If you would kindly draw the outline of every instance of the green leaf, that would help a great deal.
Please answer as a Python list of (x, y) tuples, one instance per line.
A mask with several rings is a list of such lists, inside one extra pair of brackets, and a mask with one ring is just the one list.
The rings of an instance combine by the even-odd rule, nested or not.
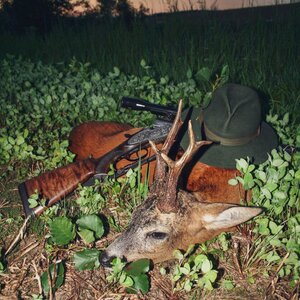
[[(49, 266), (49, 270), (51, 278), (52, 281), (56, 276), (56, 279), (55, 283), (53, 283), (53, 287), (54, 291), (56, 290), (63, 284), (64, 280), (64, 267), (62, 262), (58, 263), (55, 267), (56, 269), (56, 275), (55, 277), (54, 274), (54, 264), (52, 264)], [(48, 274), (46, 270), (40, 277), (43, 290), (45, 294), (48, 294), (49, 291)]]
[(245, 172), (244, 179), (244, 186), (245, 190), (251, 189), (254, 185), (254, 182), (252, 174), (247, 172), (246, 174)]
[(0, 261), (0, 274), (4, 272), (5, 268), (4, 264)]
[(38, 206), (39, 203), (38, 202), (36, 199), (30, 197), (29, 199), (28, 197), (29, 206), (30, 208), (34, 208), (34, 207)]
[(269, 227), (270, 229), (272, 234), (274, 235), (279, 233), (282, 228), (282, 226), (278, 226), (277, 224), (272, 221), (269, 222)]
[(228, 184), (234, 186), (236, 186), (238, 183), (239, 182), (235, 179), (230, 179), (229, 181), (228, 179)]
[(251, 173), (255, 168), (255, 165), (251, 164), (248, 166), (247, 172)]
[(272, 198), (272, 194), (271, 193), (268, 189), (264, 188), (261, 188), (261, 191), (264, 196), (268, 199), (271, 199)]
[(260, 224), (259, 225), (258, 232), (262, 235), (268, 235), (270, 234), (270, 230), (268, 228), (269, 220), (267, 218), (264, 218), (256, 220), (256, 223)]
[(114, 70), (114, 74), (117, 76), (121, 75), (120, 74), (120, 72), (119, 68), (115, 66), (113, 69)]
[[(141, 275), (132, 277), (134, 282), (133, 286), (135, 290), (139, 290), (140, 291), (144, 294), (145, 294), (149, 291), (150, 287), (150, 284), (148, 276), (145, 274), (141, 274)], [(130, 290), (132, 290), (131, 288)]]
[(282, 245), (281, 241), (278, 239), (271, 239), (270, 241), (270, 245), (276, 247), (281, 247)]
[(220, 78), (221, 76), (222, 81), (221, 79), (221, 84), (223, 84), (227, 82), (229, 78), (229, 67), (228, 65), (224, 65), (222, 68)]
[(59, 245), (66, 245), (75, 238), (75, 227), (71, 220), (65, 217), (57, 217), (51, 222), (49, 227), (53, 242)]
[(147, 64), (146, 63), (146, 62), (143, 58), (140, 62), (140, 66), (143, 68), (145, 68)]
[(285, 162), (281, 159), (275, 159), (272, 161), (272, 165), (276, 167), (282, 166), (281, 165)]
[(119, 257), (117, 257), (112, 260), (112, 269), (115, 274), (117, 274), (121, 272), (122, 272), (123, 268), (125, 267), (126, 263), (122, 261)]
[(16, 145), (20, 145), (24, 143), (25, 141), (23, 137), (24, 136), (19, 135), (16, 140)]
[(256, 175), (258, 179), (259, 178), (264, 184), (266, 181), (266, 173), (262, 171), (257, 171)]
[(222, 282), (222, 286), (227, 290), (231, 290), (235, 287), (234, 283), (230, 280), (223, 280)]
[(184, 256), (180, 250), (174, 250), (173, 253), (173, 255), (176, 259), (181, 260), (185, 257)]
[(265, 185), (265, 189), (266, 188), (272, 193), (276, 188), (277, 190), (278, 185), (275, 183), (268, 183)]
[(207, 256), (202, 254), (200, 254), (196, 256), (194, 260), (195, 265), (203, 264), (202, 263), (203, 261), (207, 260)]
[(278, 256), (275, 252), (271, 252), (267, 255), (266, 259), (268, 262), (272, 262), (280, 260), (280, 256)]
[(99, 267), (100, 265), (99, 259), (100, 253), (100, 251), (96, 249), (85, 249), (83, 250), (78, 252), (74, 254), (73, 259), (74, 264), (76, 269), (81, 271), (86, 270), (91, 270)]
[(83, 240), (85, 244), (89, 244), (95, 241), (94, 232), (90, 230), (86, 229), (81, 229), (78, 233), (79, 235)]
[(192, 287), (192, 282), (189, 281), (191, 280), (186, 280), (184, 284), (184, 290), (187, 292), (191, 291)]
[(215, 270), (211, 270), (207, 272), (204, 276), (206, 278), (211, 282), (214, 283), (217, 278), (217, 274), (219, 273)]
[(274, 198), (275, 197), (281, 200), (285, 200), (286, 198), (286, 194), (284, 192), (280, 191), (276, 191), (274, 194)]
[(209, 68), (205, 67), (203, 67), (203, 68), (199, 70), (196, 74), (196, 78), (199, 80), (204, 79), (205, 81), (209, 81), (209, 80), (211, 76), (211, 70)]
[(182, 267), (180, 267), (180, 272), (185, 275), (188, 275), (190, 271), (190, 268)]
[(205, 273), (209, 272), (212, 268), (212, 264), (210, 260), (209, 259), (205, 259), (202, 264), (201, 269), (202, 272)]
[(210, 291), (214, 290), (213, 289), (212, 283), (208, 280), (205, 280), (204, 288)]
[(246, 173), (249, 164), (248, 163), (245, 159), (240, 159), (238, 160), (237, 161), (237, 169), (243, 172), (244, 173)]
[(149, 271), (150, 267), (150, 260), (148, 259), (140, 259), (129, 264), (125, 269), (126, 274), (132, 276), (136, 276)]
[(102, 237), (104, 233), (104, 228), (102, 220), (96, 215), (86, 215), (77, 220), (76, 223), (79, 227), (79, 230), (86, 229), (93, 231), (95, 233), (95, 237), (98, 238)]
[(120, 277), (120, 281), (119, 279), (120, 284), (124, 286), (125, 287), (129, 287), (133, 285), (134, 283), (133, 279), (129, 276), (128, 276), (124, 273), (122, 273)]

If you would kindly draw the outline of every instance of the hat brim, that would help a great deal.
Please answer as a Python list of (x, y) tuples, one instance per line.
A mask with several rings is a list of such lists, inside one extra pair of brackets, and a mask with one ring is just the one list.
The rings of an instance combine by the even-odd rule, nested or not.
[[(199, 150), (197, 157), (199, 161), (208, 165), (225, 168), (236, 168), (236, 159), (249, 157), (255, 165), (265, 162), (268, 157), (267, 153), (278, 146), (278, 139), (276, 133), (272, 127), (263, 121), (261, 124), (260, 134), (250, 142), (244, 145), (236, 146), (226, 146), (214, 143), (213, 145), (206, 146)], [(194, 132), (196, 141), (202, 140), (202, 136), (200, 123), (197, 119), (201, 113), (201, 109), (194, 108), (190, 114)], [(187, 133), (182, 137), (181, 145), (185, 151), (188, 146), (189, 144), (189, 139)], [(185, 110), (184, 115), (189, 119), (187, 116), (189, 113)]]

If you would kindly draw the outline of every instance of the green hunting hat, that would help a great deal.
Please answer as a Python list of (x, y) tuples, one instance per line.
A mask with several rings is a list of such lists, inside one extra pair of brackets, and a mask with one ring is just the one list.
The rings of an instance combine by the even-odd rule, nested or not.
[[(270, 125), (262, 121), (261, 116), (261, 107), (259, 98), (256, 92), (252, 89), (248, 87), (236, 84), (226, 84), (214, 92), (210, 103), (206, 109), (194, 108), (183, 112), (183, 116), (187, 119), (191, 119), (196, 140), (208, 139), (217, 142), (205, 147), (201, 149), (199, 155), (199, 161), (208, 165), (226, 168), (236, 168), (236, 163), (235, 159), (250, 157), (256, 165), (267, 160), (267, 153), (278, 146), (278, 142), (277, 135)], [(186, 132), (181, 141), (181, 145), (185, 150), (189, 144), (188, 134)]]

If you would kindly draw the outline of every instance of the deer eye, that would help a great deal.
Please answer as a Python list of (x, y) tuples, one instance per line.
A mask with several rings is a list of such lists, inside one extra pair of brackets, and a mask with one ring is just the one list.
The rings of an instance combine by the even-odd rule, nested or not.
[(148, 236), (154, 239), (161, 240), (165, 239), (167, 237), (167, 233), (161, 232), (152, 232), (148, 234)]

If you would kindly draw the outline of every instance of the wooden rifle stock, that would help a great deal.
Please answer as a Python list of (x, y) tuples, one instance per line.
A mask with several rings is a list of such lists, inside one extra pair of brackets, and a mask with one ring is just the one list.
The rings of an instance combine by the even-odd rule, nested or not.
[[(86, 160), (74, 162), (66, 166), (60, 167), (51, 171), (47, 172), (22, 183), (19, 186), (19, 192), (22, 200), (23, 206), (26, 216), (33, 215), (39, 216), (47, 207), (49, 207), (53, 205), (77, 188), (80, 183), (83, 183), (93, 176), (96, 171), (97, 161), (93, 159), (86, 159)], [(28, 199), (37, 192), (42, 197), (46, 199), (46, 206), (38, 206), (34, 208), (30, 208)]]
[[(18, 187), (26, 216), (38, 216), (48, 207), (53, 205), (77, 188), (79, 184), (83, 184), (89, 180), (93, 182), (92, 177), (100, 178), (107, 173), (109, 167), (116, 159), (121, 157), (126, 154), (139, 150), (139, 145), (128, 144), (127, 140), (114, 149), (98, 159), (90, 158), (72, 163), (68, 165), (47, 172), (22, 183)], [(42, 198), (46, 199), (46, 205), (30, 208), (29, 197), (36, 193)], [(118, 176), (122, 176), (123, 172), (118, 172)], [(145, 163), (149, 160), (142, 160), (142, 163)]]

